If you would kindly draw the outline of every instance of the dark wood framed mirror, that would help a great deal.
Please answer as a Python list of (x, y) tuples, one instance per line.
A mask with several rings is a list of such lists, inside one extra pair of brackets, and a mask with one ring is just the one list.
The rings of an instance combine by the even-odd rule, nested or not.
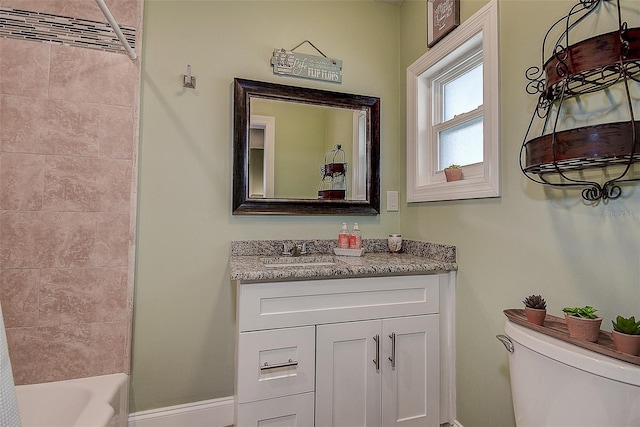
[[(377, 215), (380, 211), (380, 98), (235, 78), (234, 84), (233, 207), (233, 214), (334, 215)], [(325, 191), (335, 185), (344, 188), (341, 192)], [(343, 166), (336, 168), (337, 161)]]

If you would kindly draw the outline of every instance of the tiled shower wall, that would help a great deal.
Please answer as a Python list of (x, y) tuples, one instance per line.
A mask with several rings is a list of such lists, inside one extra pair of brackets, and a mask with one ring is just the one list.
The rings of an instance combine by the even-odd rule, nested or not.
[[(130, 371), (130, 348), (134, 270), (140, 58), (134, 61), (124, 54), (10, 38), (0, 38), (0, 296), (14, 376), (18, 385)], [(33, 11), (102, 22), (107, 22), (94, 0), (0, 0), (0, 7)], [(119, 24), (136, 28), (136, 51), (140, 54), (142, 0), (106, 0), (107, 4)]]

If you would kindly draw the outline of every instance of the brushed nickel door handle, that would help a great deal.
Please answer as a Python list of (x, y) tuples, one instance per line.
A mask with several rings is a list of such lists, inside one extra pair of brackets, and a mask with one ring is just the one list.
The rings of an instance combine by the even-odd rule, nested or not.
[(373, 361), (374, 365), (375, 363), (376, 370), (380, 370), (380, 343), (379, 334), (376, 334), (373, 338), (376, 344), (376, 354), (375, 358)]
[(391, 340), (391, 356), (388, 358), (391, 363), (391, 367), (395, 369), (396, 361), (396, 333), (392, 333), (388, 336)]

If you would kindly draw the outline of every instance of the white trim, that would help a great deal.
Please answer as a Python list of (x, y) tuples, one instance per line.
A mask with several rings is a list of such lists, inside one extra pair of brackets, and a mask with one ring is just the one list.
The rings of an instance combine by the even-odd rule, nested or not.
[[(415, 202), (492, 197), (500, 196), (500, 185), (499, 172), (500, 168), (499, 153), (500, 132), (499, 125), (499, 85), (498, 4), (497, 0), (491, 0), (488, 4), (457, 28), (448, 36), (407, 68), (407, 202)], [(425, 132), (429, 106), (429, 90), (420, 77), (433, 66), (439, 66), (450, 59), (447, 55), (471, 41), (480, 33), (482, 33), (484, 114), (483, 155), (483, 163), (463, 168), (464, 180), (453, 182), (446, 182), (440, 173), (423, 166), (427, 164), (427, 153), (420, 149), (422, 140), (426, 137)]]
[[(352, 160), (350, 169), (352, 174), (351, 185), (352, 187), (350, 199), (357, 200), (366, 200), (366, 167), (367, 163), (366, 156), (366, 111), (354, 110), (353, 115)], [(364, 134), (362, 131), (364, 128)], [(363, 157), (361, 159), (361, 153)]]
[(275, 160), (275, 117), (269, 116), (251, 115), (250, 120), (250, 129), (262, 129), (264, 132), (264, 148), (263, 185), (263, 198), (274, 198), (274, 192)]
[(215, 399), (137, 412), (129, 415), (128, 422), (129, 427), (173, 427), (178, 426), (201, 427), (227, 427), (233, 425), (234, 421), (234, 404), (235, 400), (233, 396), (223, 398)]
[(452, 423), (456, 418), (456, 337), (455, 333), (456, 281), (457, 271), (451, 271), (447, 274), (439, 275), (440, 283), (439, 285), (440, 345), (440, 423)]
[[(181, 426), (198, 427), (202, 426), (211, 427), (229, 427), (233, 425), (233, 413), (234, 397), (222, 398), (144, 411), (134, 413), (129, 415), (129, 427), (172, 427)], [(459, 421), (456, 420), (451, 423), (445, 424), (453, 427), (464, 427)]]
[[(226, 397), (222, 398), (209, 400), (137, 412), (129, 415), (128, 422), (128, 427), (174, 427), (178, 426), (201, 427), (229, 427), (233, 425), (234, 421), (234, 397)], [(453, 427), (464, 427), (457, 419), (452, 422), (441, 424)]]

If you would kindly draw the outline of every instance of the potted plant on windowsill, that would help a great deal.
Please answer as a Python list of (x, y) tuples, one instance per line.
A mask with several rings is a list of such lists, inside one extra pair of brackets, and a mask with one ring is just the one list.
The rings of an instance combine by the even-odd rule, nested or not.
[(447, 182), (456, 181), (458, 181), (462, 179), (462, 169), (460, 165), (452, 164), (444, 169), (445, 176)]
[(596, 315), (596, 308), (589, 306), (582, 307), (566, 307), (562, 309), (565, 315), (566, 324), (569, 332), (569, 336), (573, 338), (584, 340), (591, 342), (596, 342), (599, 336), (602, 317)]
[(640, 355), (640, 321), (636, 321), (634, 316), (627, 318), (618, 315), (615, 322), (612, 320), (613, 327), (612, 336), (616, 350), (625, 353), (633, 355)]
[(522, 301), (525, 305), (525, 313), (527, 320), (531, 323), (541, 326), (543, 326), (546, 315), (546, 301), (539, 295), (532, 295), (527, 297)]

